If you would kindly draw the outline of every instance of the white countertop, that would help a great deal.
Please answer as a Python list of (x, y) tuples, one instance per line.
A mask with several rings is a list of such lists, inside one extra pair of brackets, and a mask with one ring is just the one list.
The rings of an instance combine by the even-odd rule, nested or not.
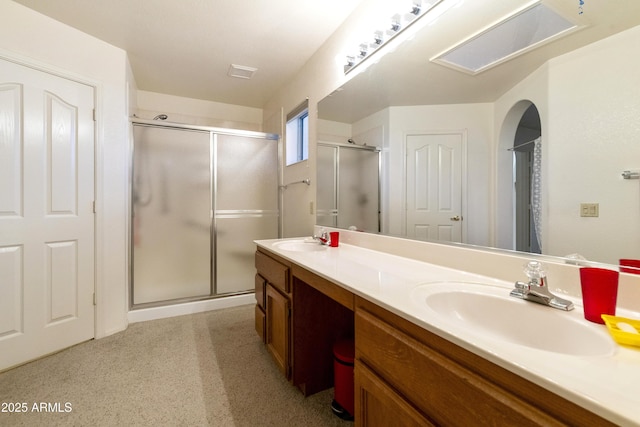
[[(302, 252), (282, 250), (273, 244), (285, 240), (300, 240), (297, 239), (256, 240), (257, 245), (293, 262), (382, 307), (454, 343), (619, 425), (640, 425), (640, 349), (614, 345), (612, 354), (601, 356), (577, 356), (551, 352), (500, 341), (473, 331), (466, 331), (450, 327), (448, 323), (430, 310), (424, 310), (416, 301), (414, 290), (425, 283), (443, 281), (452, 281), (480, 283), (503, 288), (506, 295), (513, 289), (513, 283), (397, 256), (342, 243), (337, 248), (329, 247), (322, 251)], [(584, 320), (581, 301), (572, 299), (577, 308), (562, 314), (570, 316), (610, 338), (605, 326), (592, 323)], [(549, 307), (539, 306), (544, 309), (555, 310)], [(517, 276), (514, 281), (523, 279)], [(618, 315), (625, 316), (619, 310)]]

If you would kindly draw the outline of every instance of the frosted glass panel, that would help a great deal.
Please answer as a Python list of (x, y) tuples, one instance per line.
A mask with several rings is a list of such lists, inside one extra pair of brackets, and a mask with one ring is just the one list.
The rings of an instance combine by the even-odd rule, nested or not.
[(201, 299), (254, 290), (254, 240), (279, 237), (278, 182), (278, 141), (257, 137), (221, 135), (207, 130), (176, 129), (134, 124), (133, 186), (132, 193), (132, 226), (133, 304), (159, 303), (179, 299)]
[(277, 141), (263, 139), (224, 135), (216, 135), (217, 141), (217, 181), (216, 210), (278, 210), (278, 191), (277, 172), (278, 168), (277, 147)]
[(316, 221), (318, 225), (333, 226), (337, 226), (337, 165), (338, 147), (317, 145), (317, 208), (316, 212), (317, 216)]
[(253, 240), (278, 238), (278, 219), (277, 215), (256, 217), (246, 217), (216, 218), (217, 240), (217, 259), (216, 263), (217, 269), (216, 285), (218, 294), (254, 290), (254, 279), (255, 273), (254, 260), (256, 247)]
[(379, 231), (378, 219), (379, 205), (378, 199), (379, 195), (378, 170), (378, 153), (359, 149), (352, 149), (340, 146), (338, 173), (338, 205), (339, 211), (337, 227), (344, 228), (354, 226), (362, 230), (373, 232)]
[(133, 303), (137, 304), (175, 299), (211, 295), (210, 217), (211, 196), (210, 149), (210, 136), (208, 132), (134, 126), (133, 191), (132, 245), (133, 249)]
[(255, 269), (254, 264), (255, 245), (253, 241), (259, 239), (278, 238), (278, 146), (276, 140), (272, 140), (226, 135), (216, 135), (216, 157), (217, 165), (215, 210), (216, 232), (216, 293), (221, 294), (253, 290)]

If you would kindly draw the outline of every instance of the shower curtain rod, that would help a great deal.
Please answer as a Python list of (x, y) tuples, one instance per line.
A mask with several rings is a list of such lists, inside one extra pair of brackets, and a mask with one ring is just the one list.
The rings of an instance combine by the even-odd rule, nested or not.
[(523, 146), (528, 145), (535, 142), (541, 138), (539, 137), (532, 140), (531, 140), (521, 144), (518, 144), (516, 147), (508, 148), (507, 151), (513, 151), (518, 148)]

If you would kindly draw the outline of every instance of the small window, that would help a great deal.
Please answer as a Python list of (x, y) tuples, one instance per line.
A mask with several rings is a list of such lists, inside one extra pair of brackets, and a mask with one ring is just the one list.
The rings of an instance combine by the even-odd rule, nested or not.
[(286, 166), (308, 159), (309, 121), (308, 118), (308, 100), (306, 100), (287, 115), (286, 136)]

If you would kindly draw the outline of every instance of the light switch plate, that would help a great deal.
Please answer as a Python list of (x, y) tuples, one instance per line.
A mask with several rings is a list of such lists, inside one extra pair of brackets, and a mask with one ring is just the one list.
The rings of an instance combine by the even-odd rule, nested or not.
[(580, 206), (580, 216), (583, 217), (598, 217), (599, 215), (599, 204), (597, 203), (581, 203)]

